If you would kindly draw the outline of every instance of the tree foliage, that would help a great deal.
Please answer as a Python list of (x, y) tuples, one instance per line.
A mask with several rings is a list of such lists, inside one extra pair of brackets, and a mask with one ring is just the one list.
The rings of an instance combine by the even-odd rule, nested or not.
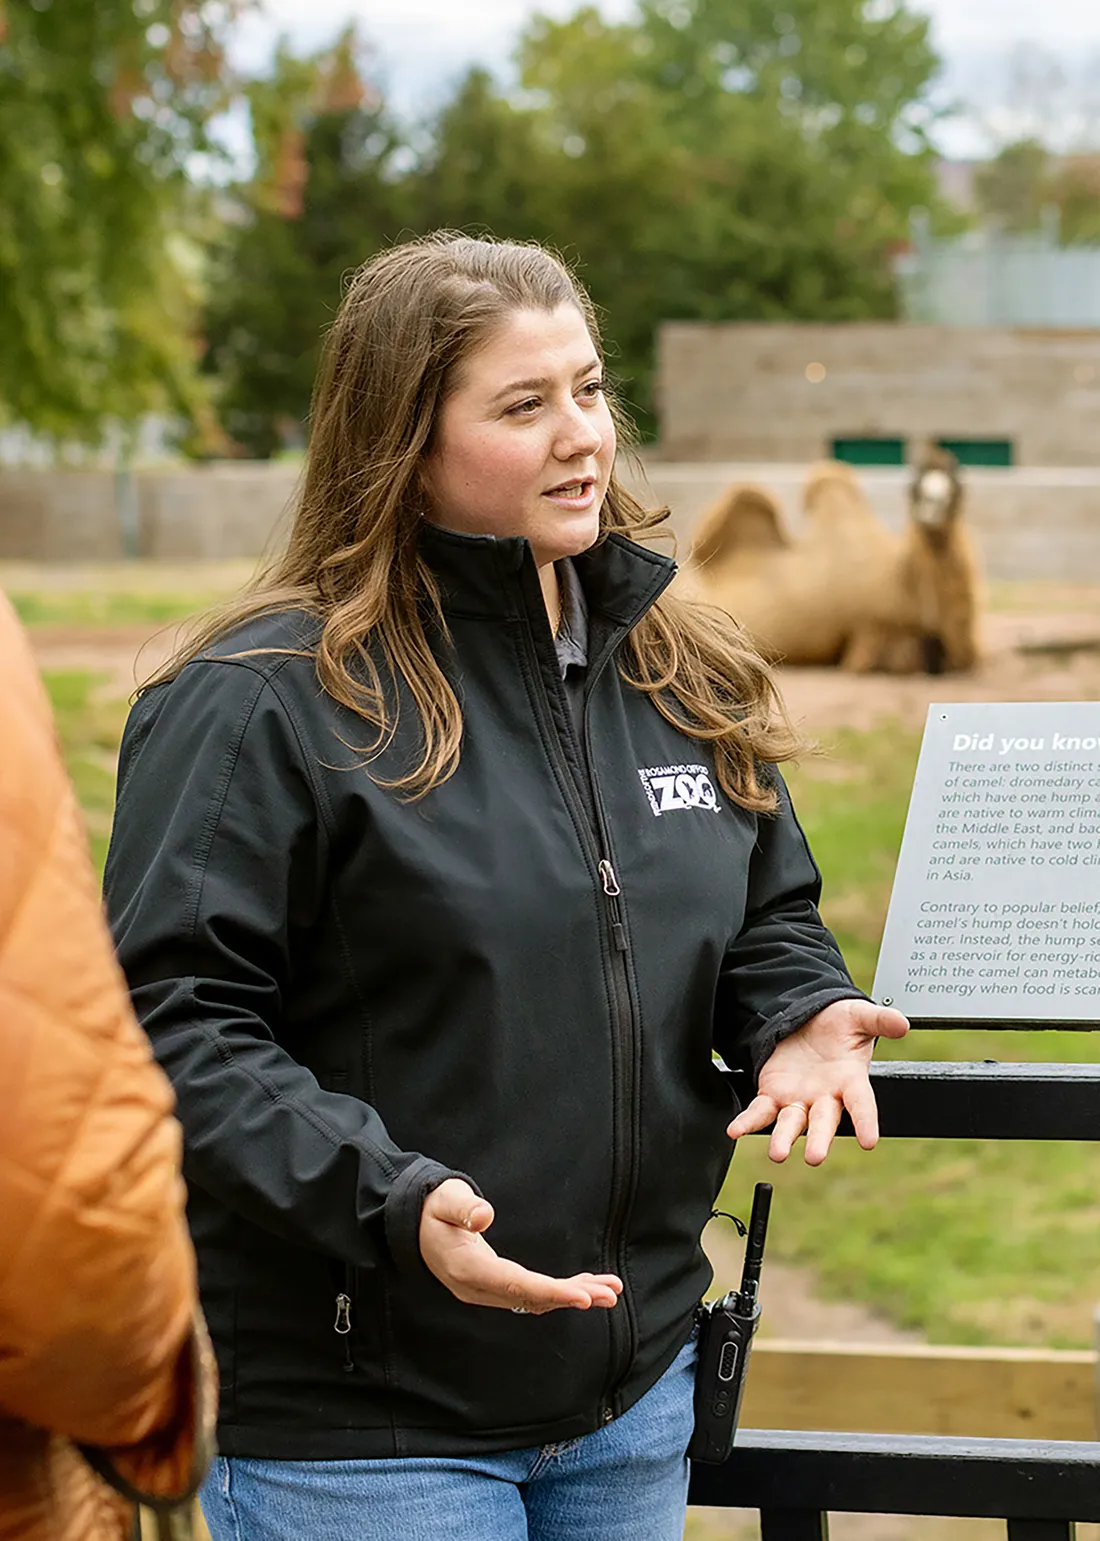
[(205, 126), (224, 101), (223, 44), (234, 6), (229, 0), (0, 0), (0, 292), (5, 297), (0, 332), (0, 415), (60, 439), (95, 440), (108, 422), (132, 420), (151, 407), (187, 404), (192, 366), (188, 265), (178, 230), (188, 192), (184, 172), (189, 158), (206, 148)]
[(1058, 210), (1061, 239), (1068, 244), (1100, 245), (1100, 154), (1082, 154), (1063, 158), (1051, 171), (1048, 186), (1048, 198)]
[(203, 366), (220, 383), (219, 405), (223, 426), (249, 455), (267, 456), (300, 437), (322, 334), (338, 305), (344, 275), (401, 230), (404, 220), (400, 154), (403, 144), (378, 94), (365, 77), (363, 52), (352, 29), (332, 47), (302, 60), (280, 46), (270, 76), (252, 83), (247, 91), (257, 155), (256, 174), (242, 195), (238, 221), (227, 226), (212, 263), (205, 326), (207, 350)]
[(622, 366), (639, 406), (648, 406), (653, 329), (660, 319), (844, 320), (891, 314), (895, 307), (890, 254), (905, 239), (910, 208), (932, 202), (931, 164), (918, 105), (935, 67), (923, 20), (896, 6), (876, 20), (859, 0), (701, 0), (644, 0), (637, 25), (612, 27), (590, 9), (563, 23), (538, 23), (523, 46), (523, 82), (537, 94), (567, 156), (563, 179), (564, 226), (584, 259), (586, 275), (623, 350)]
[(1015, 234), (1037, 230), (1041, 225), (1043, 209), (1048, 200), (1049, 153), (1038, 139), (1028, 138), (1008, 144), (990, 161), (977, 170), (974, 181), (975, 196), (984, 215), (994, 224), (1008, 233)]
[[(520, 42), (520, 90), (507, 92), (482, 70), (469, 72), (424, 135), (402, 136), (374, 95), (326, 107), (316, 81), (332, 61), (304, 61), (315, 82), (300, 91), (293, 129), (299, 191), (291, 205), (280, 192), (273, 143), (289, 144), (287, 122), (273, 140), (260, 95), (252, 97), (261, 171), (244, 196), (249, 220), (231, 236), (210, 321), (211, 362), (223, 376), (233, 430), (252, 450), (275, 444), (286, 420), (301, 420), (322, 326), (339, 298), (339, 275), (391, 240), (444, 225), (548, 242), (574, 259), (603, 312), (626, 396), (651, 426), (653, 333), (661, 319), (857, 319), (894, 313), (891, 255), (906, 240), (910, 210), (935, 203), (926, 96), (937, 66), (924, 20), (899, 0), (640, 0), (634, 19), (614, 25), (586, 5), (565, 20), (535, 19)], [(273, 84), (288, 81), (301, 62), (282, 54)], [(286, 84), (276, 92), (283, 103), (295, 92)]]
[(996, 226), (1013, 235), (1040, 230), (1046, 218), (1053, 216), (1063, 243), (1100, 244), (1100, 154), (1084, 154), (1056, 157), (1037, 139), (1028, 138), (1005, 145), (996, 157), (980, 170), (975, 179), (975, 190), (981, 210)]

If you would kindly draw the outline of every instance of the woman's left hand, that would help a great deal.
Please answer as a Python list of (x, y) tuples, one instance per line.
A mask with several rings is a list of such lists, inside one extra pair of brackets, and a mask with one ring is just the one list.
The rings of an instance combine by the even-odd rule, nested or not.
[(774, 1124), (768, 1154), (773, 1161), (784, 1162), (799, 1134), (806, 1133), (805, 1162), (814, 1167), (825, 1160), (845, 1108), (849, 1113), (859, 1145), (868, 1151), (876, 1145), (879, 1133), (877, 1107), (868, 1072), (876, 1037), (901, 1038), (908, 1030), (908, 1021), (899, 1011), (856, 999), (832, 1003), (807, 1021), (800, 1029), (779, 1043), (758, 1074), (758, 1094), (730, 1125), (727, 1132), (734, 1139)]

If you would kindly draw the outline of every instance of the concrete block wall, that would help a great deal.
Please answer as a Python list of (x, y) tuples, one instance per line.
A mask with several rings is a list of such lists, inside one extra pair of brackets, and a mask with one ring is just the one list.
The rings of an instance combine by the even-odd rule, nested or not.
[[(114, 561), (132, 555), (167, 561), (187, 561), (259, 556), (281, 534), (298, 479), (298, 468), (279, 464), (233, 462), (161, 471), (137, 471), (127, 489), (111, 471), (76, 471), (0, 468), (0, 559), (50, 561)], [(135, 527), (126, 529), (128, 516)]]
[(57, 472), (28, 469), (0, 468), (0, 558), (51, 561), (108, 561), (121, 559), (125, 554), (114, 473), (103, 471), (75, 471)]
[(137, 482), (141, 555), (162, 560), (221, 559), (258, 556), (283, 532), (299, 476), (299, 468), (282, 464), (232, 462), (165, 472), (138, 472)]
[[(1100, 467), (971, 471), (967, 476), (968, 515), (990, 577), (1009, 579), (1041, 578), (1100, 582)], [(179, 562), (260, 556), (284, 531), (298, 473), (294, 466), (236, 464), (137, 474), (135, 487), (137, 555)], [(0, 471), (0, 559), (57, 562), (121, 560), (127, 554), (114, 475), (108, 472)], [(754, 481), (773, 491), (792, 530), (799, 526), (805, 465), (724, 462), (678, 463), (647, 455), (638, 465), (622, 464), (623, 478), (649, 506), (668, 505), (681, 559), (687, 558), (692, 530), (701, 513), (734, 481)], [(908, 473), (900, 469), (862, 470), (861, 483), (882, 520), (899, 530), (905, 521)]]
[(1100, 466), (1100, 331), (1055, 331), (884, 324), (809, 325), (674, 322), (659, 327), (657, 386), (662, 455), (671, 461), (809, 462), (827, 455), (834, 437), (895, 436), (914, 442), (930, 437), (1011, 439), (1019, 466)]

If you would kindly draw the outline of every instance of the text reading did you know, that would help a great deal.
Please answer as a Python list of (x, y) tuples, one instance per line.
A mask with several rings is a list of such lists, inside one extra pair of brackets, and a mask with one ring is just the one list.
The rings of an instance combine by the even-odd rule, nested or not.
[(874, 996), (920, 1019), (1089, 1022), (1100, 1020), (1100, 703), (935, 704), (929, 710), (875, 981)]

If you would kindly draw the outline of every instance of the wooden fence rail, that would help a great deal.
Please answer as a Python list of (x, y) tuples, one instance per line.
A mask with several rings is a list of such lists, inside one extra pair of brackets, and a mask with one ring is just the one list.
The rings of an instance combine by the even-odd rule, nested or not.
[(1097, 1413), (1097, 1356), (1093, 1351), (811, 1342), (764, 1338), (754, 1346), (742, 1417), (743, 1426), (759, 1429), (832, 1430), (856, 1432), (996, 1438), (1093, 1441), (1100, 1436)]

